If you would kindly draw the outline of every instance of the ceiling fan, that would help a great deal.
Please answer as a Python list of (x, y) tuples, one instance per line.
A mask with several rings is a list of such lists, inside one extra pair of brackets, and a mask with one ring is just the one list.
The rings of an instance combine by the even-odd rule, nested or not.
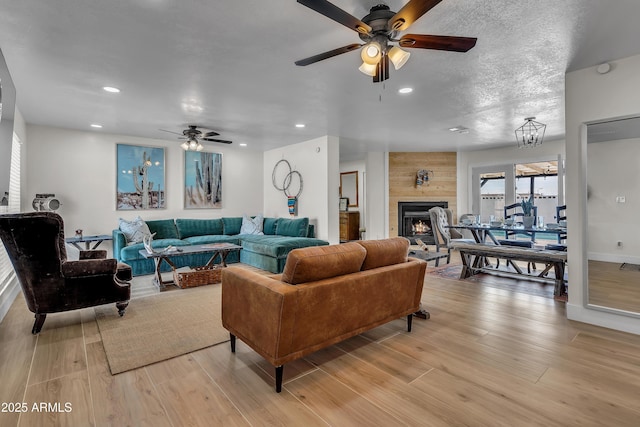
[(364, 44), (355, 43), (303, 59), (294, 63), (299, 66), (304, 66), (361, 48), (361, 55), (363, 62), (359, 69), (363, 73), (372, 76), (374, 83), (384, 81), (389, 78), (389, 60), (393, 63), (396, 70), (401, 68), (409, 58), (410, 54), (399, 47), (408, 48), (431, 49), (460, 52), (466, 52), (475, 46), (478, 38), (414, 34), (407, 34), (398, 39), (398, 33), (405, 30), (423, 15), (437, 5), (442, 0), (411, 0), (397, 13), (390, 10), (387, 5), (381, 4), (372, 7), (369, 14), (360, 20), (326, 0), (296, 0), (301, 4), (357, 32)]
[(214, 131), (209, 131), (204, 133), (195, 125), (188, 125), (188, 129), (183, 130), (182, 134), (168, 130), (158, 129), (162, 131), (171, 133), (182, 136), (177, 139), (182, 139), (186, 140), (180, 146), (185, 150), (189, 150), (200, 151), (204, 148), (200, 141), (207, 141), (228, 144), (232, 144), (232, 141), (217, 139), (212, 137), (221, 135)]

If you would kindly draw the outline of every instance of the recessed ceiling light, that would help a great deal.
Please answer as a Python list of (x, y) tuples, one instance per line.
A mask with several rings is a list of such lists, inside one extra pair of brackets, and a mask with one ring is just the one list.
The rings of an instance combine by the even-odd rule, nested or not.
[(465, 134), (469, 133), (469, 128), (468, 128), (464, 126), (460, 125), (448, 129), (449, 131), (458, 133)]
[(401, 88), (397, 91), (401, 94), (407, 94), (412, 92), (413, 90), (413, 88), (407, 87), (403, 87), (405, 88)]
[(120, 91), (120, 89), (114, 87), (106, 86), (102, 88), (104, 90), (111, 93), (119, 93)]
[(300, 123), (299, 123), (294, 126), (297, 128), (303, 128), (307, 125)]
[(91, 124), (90, 126), (94, 128), (102, 128), (103, 126), (99, 124)]
[(247, 145), (246, 143), (240, 143), (239, 146), (244, 147), (248, 146)]

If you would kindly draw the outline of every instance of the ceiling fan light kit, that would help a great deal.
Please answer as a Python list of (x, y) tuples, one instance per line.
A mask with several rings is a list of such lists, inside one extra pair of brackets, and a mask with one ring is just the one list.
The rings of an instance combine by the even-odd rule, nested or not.
[[(297, 0), (297, 2), (337, 22), (358, 33), (359, 37), (365, 44), (352, 44), (294, 62), (299, 66), (304, 66), (361, 48), (361, 57), (364, 63), (358, 68), (362, 73), (373, 77), (373, 83), (385, 81), (389, 78), (389, 60), (393, 64), (395, 69), (399, 70), (409, 59), (410, 53), (399, 47), (410, 48), (429, 49), (462, 52), (466, 52), (475, 46), (477, 38), (446, 36), (411, 34), (396, 39), (398, 32), (405, 30), (415, 21), (438, 4), (442, 0), (411, 0), (397, 13), (390, 10), (387, 5), (381, 4), (372, 7), (369, 14), (360, 20), (326, 0)], [(397, 43), (400, 47), (393, 44)]]
[(408, 60), (410, 56), (410, 52), (405, 51), (396, 46), (395, 46), (390, 49), (388, 54), (390, 59), (394, 66), (395, 70), (399, 70)]
[(361, 72), (372, 77), (376, 75), (377, 65), (378, 64), (368, 64), (364, 62), (363, 62), (359, 69)]
[(372, 42), (365, 45), (361, 50), (361, 57), (364, 63), (371, 65), (376, 65), (380, 61), (382, 53), (381, 52), (381, 46), (376, 42)]

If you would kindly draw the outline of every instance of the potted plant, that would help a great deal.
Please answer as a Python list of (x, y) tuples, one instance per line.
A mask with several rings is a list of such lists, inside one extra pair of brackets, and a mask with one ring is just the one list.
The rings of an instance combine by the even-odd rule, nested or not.
[(533, 195), (530, 195), (528, 199), (521, 201), (521, 205), (523, 212), (523, 223), (526, 228), (532, 228), (534, 223), (533, 209), (534, 205), (534, 200)]

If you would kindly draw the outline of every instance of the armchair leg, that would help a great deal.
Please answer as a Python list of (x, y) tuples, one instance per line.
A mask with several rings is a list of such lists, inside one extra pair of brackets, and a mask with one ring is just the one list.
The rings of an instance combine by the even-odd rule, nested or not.
[(118, 313), (121, 318), (124, 315), (126, 307), (128, 306), (129, 302), (130, 301), (125, 301), (123, 302), (117, 302), (116, 305), (117, 310), (118, 308)]
[(410, 332), (411, 332), (412, 325), (413, 313), (407, 316), (407, 331)]
[(46, 314), (35, 313), (35, 321), (32, 330), (32, 334), (38, 334), (41, 330), (46, 318)]
[(231, 352), (234, 353), (235, 353), (236, 349), (236, 336), (230, 333), (230, 340)]
[(283, 365), (282, 365), (275, 368), (275, 376), (276, 382), (275, 389), (277, 393), (280, 393), (282, 388), (283, 372)]

